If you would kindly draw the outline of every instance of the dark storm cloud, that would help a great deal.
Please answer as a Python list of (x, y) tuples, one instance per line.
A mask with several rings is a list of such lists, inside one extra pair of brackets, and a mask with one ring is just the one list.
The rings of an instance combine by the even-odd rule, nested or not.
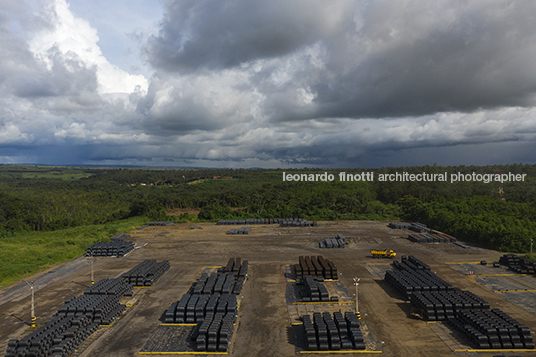
[[(536, 52), (536, 28), (532, 26), (536, 9), (535, 3), (520, 2), (498, 3), (485, 2), (471, 8), (463, 7), (454, 10), (454, 17), (450, 20), (447, 12), (444, 20), (440, 13), (436, 14), (437, 23), (423, 28), (424, 33), (416, 35), (419, 25), (412, 25), (410, 20), (414, 16), (417, 23), (422, 15), (418, 13), (417, 4), (406, 10), (407, 24), (395, 26), (390, 29), (398, 34), (383, 47), (375, 25), (370, 23), (374, 18), (365, 11), (363, 29), (357, 33), (360, 41), (372, 41), (380, 48), (359, 62), (347, 73), (338, 73), (333, 79), (317, 82), (313, 87), (317, 94), (316, 102), (319, 106), (318, 116), (365, 117), (375, 117), (418, 116), (436, 112), (455, 111), (471, 111), (481, 108), (494, 108), (504, 106), (524, 106), (533, 105), (536, 92), (536, 69), (532, 63)], [(389, 22), (384, 20), (383, 25), (389, 28)]]
[[(265, 95), (264, 110), (274, 121), (289, 121), (316, 118), (348, 117), (352, 118), (417, 116), (446, 111), (470, 112), (482, 108), (533, 105), (536, 92), (536, 70), (533, 64), (536, 53), (536, 29), (533, 25), (536, 3), (524, 1), (449, 1), (297, 2), (251, 2), (238, 0), (222, 2), (169, 1), (159, 34), (149, 39), (145, 49), (150, 62), (157, 68), (170, 72), (182, 73), (205, 69), (217, 70), (255, 63), (262, 60), (277, 59), (275, 66), (263, 61), (250, 86)], [(267, 84), (265, 80), (283, 66), (289, 66), (287, 83)], [(296, 105), (296, 91), (306, 89), (314, 99), (305, 105)], [(313, 46), (320, 48), (316, 61), (302, 53)]]
[(190, 71), (203, 68), (218, 69), (236, 66), (256, 59), (269, 58), (285, 55), (330, 35), (351, 23), (350, 18), (343, 16), (345, 10), (352, 11), (351, 3), (346, 1), (333, 2), (305, 0), (286, 1), (282, 0), (255, 2), (245, 0), (225, 1), (191, 1), (168, 1), (164, 18), (158, 35), (150, 38), (145, 49), (152, 66), (170, 71)]
[(15, 162), (165, 165), (173, 160), (176, 165), (223, 167), (338, 167), (437, 164), (487, 164), (526, 161), (534, 164), (533, 150), (536, 139), (536, 30), (533, 19), (536, 3), (529, 1), (460, 0), (290, 1), (167, 1), (159, 29), (142, 45), (151, 78), (134, 78), (108, 61), (97, 43), (108, 34), (93, 27), (92, 20), (73, 16), (66, 0), (43, 0), (35, 11), (25, 10), (24, 2), (11, 0), (0, 2), (0, 162)]

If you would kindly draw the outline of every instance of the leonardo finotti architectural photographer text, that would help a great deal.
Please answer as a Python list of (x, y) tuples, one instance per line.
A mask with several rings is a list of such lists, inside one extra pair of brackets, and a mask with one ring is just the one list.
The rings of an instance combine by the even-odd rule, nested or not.
[(370, 182), (374, 181), (385, 182), (389, 181), (394, 182), (448, 182), (452, 183), (459, 182), (480, 182), (487, 183), (496, 182), (505, 183), (503, 182), (525, 181), (526, 174), (515, 174), (511, 173), (503, 174), (479, 174), (472, 172), (471, 174), (458, 172), (449, 174), (447, 172), (441, 173), (435, 173), (431, 174), (424, 172), (417, 174), (405, 172), (400, 172), (385, 174), (376, 174), (373, 172), (363, 172), (355, 174), (340, 172), (335, 174), (326, 172), (322, 173), (289, 173), (283, 172), (283, 181), (296, 181), (300, 182), (315, 181), (322, 181), (329, 182), (337, 180), (342, 182), (363, 181)]

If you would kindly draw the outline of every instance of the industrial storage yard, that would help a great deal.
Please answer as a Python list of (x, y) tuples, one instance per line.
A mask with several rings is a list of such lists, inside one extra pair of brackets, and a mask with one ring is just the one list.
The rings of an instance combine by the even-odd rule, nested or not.
[[(503, 253), (448, 241), (420, 243), (407, 239), (410, 229), (389, 229), (388, 222), (368, 221), (319, 222), (318, 226), (280, 226), (276, 224), (252, 224), (248, 234), (228, 234), (229, 226), (210, 223), (147, 226), (130, 233), (134, 247), (121, 251), (122, 257), (94, 257), (94, 281), (119, 277), (148, 260), (169, 261), (169, 270), (161, 269), (159, 279), (140, 288), (141, 282), (133, 282), (133, 292), (119, 301), (127, 307), (119, 317), (102, 325), (74, 350), (73, 356), (131, 356), (165, 352), (195, 355), (195, 343), (189, 338), (195, 329), (193, 325), (166, 323), (166, 312), (183, 298), (200, 278), (210, 280), (210, 275), (229, 267), (229, 258), (237, 258), (236, 279), (244, 262), (248, 263), (247, 275), (236, 298), (238, 306), (238, 318), (229, 332), (229, 348), (225, 353), (231, 356), (288, 356), (305, 353), (320, 352), (327, 356), (343, 352), (347, 355), (378, 354), (386, 356), (441, 356), (458, 355), (481, 356), (536, 356), (536, 350), (475, 350), (475, 346), (441, 321), (435, 320), (444, 312), (436, 312), (433, 318), (417, 319), (408, 298), (384, 279), (387, 270), (393, 270), (392, 261), (400, 262), (402, 256), (414, 256), (411, 261), (428, 266), (433, 274), (447, 285), (469, 292), (528, 328), (534, 337), (536, 330), (536, 275), (519, 274), (502, 266), (494, 266)], [(35, 285), (35, 312), (38, 328), (72, 297), (80, 297), (89, 286), (91, 279), (90, 257), (80, 258), (29, 278)], [(0, 289), (0, 353), (5, 355), (9, 340), (20, 340), (30, 333), (30, 288), (23, 282)], [(354, 324), (351, 314), (355, 309), (355, 293), (354, 278), (359, 278), (358, 297), (361, 319), (356, 337), (349, 333), (338, 351), (310, 351), (305, 330), (316, 324), (340, 327)], [(299, 262), (319, 255), (313, 261), (315, 266), (334, 264), (328, 275), (313, 281), (309, 278), (304, 286), (295, 281), (307, 274), (299, 270)], [(322, 242), (334, 237), (344, 237), (345, 243), (334, 249), (320, 248)], [(371, 257), (371, 250), (387, 250), (396, 251), (396, 257), (380, 259)], [(191, 321), (185, 305), (181, 321), (192, 322), (205, 312), (192, 310)], [(196, 343), (204, 349), (210, 348), (210, 328), (206, 334)], [(168, 316), (167, 322), (177, 322), (177, 318)], [(354, 338), (361, 338), (357, 350)], [(215, 274), (211, 281), (217, 284)]]

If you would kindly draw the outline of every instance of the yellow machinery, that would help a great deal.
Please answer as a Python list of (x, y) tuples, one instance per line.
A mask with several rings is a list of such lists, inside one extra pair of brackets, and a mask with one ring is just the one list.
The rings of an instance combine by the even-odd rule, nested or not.
[(375, 258), (394, 258), (396, 255), (396, 253), (392, 250), (371, 250), (372, 257)]

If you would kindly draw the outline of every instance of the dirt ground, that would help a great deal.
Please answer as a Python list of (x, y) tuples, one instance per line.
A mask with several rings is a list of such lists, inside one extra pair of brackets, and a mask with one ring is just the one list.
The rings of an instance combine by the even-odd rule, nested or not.
[[(387, 263), (391, 261), (370, 258), (370, 249), (394, 249), (398, 260), (401, 255), (413, 255), (431, 266), (438, 276), (457, 287), (471, 291), (489, 302), (492, 308), (500, 308), (518, 321), (528, 326), (536, 338), (536, 320), (535, 316), (489, 289), (444, 263), (460, 262), (497, 261), (503, 253), (479, 248), (465, 249), (449, 243), (417, 244), (402, 238), (407, 236), (408, 231), (388, 229), (387, 222), (367, 221), (350, 221), (346, 222), (320, 222), (320, 227), (302, 228), (282, 228), (267, 225), (253, 226), (250, 235), (226, 235), (231, 226), (219, 226), (212, 224), (177, 224), (167, 227), (150, 227), (130, 232), (135, 244), (148, 243), (143, 247), (135, 250), (123, 258), (98, 258), (94, 264), (95, 280), (116, 277), (146, 259), (169, 260), (172, 266), (154, 286), (136, 295), (131, 308), (86, 349), (75, 355), (84, 356), (136, 356), (160, 324), (159, 319), (164, 311), (184, 294), (206, 266), (225, 265), (230, 257), (239, 257), (250, 262), (248, 280), (244, 286), (238, 320), (229, 356), (295, 356), (294, 335), (285, 298), (287, 286), (284, 266), (297, 263), (299, 255), (322, 255), (336, 263), (340, 274), (339, 280), (349, 292), (354, 292), (353, 277), (360, 277), (359, 294), (359, 309), (372, 337), (383, 356), (447, 356), (460, 355), (483, 356), (536, 356), (536, 352), (499, 353), (495, 352), (454, 352), (427, 322), (410, 318), (410, 305), (377, 275), (373, 274), (367, 264)], [(42, 324), (62, 305), (65, 298), (80, 295), (90, 282), (90, 266), (86, 265), (38, 289), (35, 294), (37, 322)], [(21, 338), (29, 332), (30, 300), (29, 295), (21, 299), (0, 300), (0, 354), (4, 355), (8, 340)], [(345, 249), (319, 249), (318, 242), (342, 233), (349, 243)], [(6, 292), (22, 284), (17, 283), (0, 289), (0, 296), (7, 296)], [(323, 354), (330, 357), (337, 354)]]

